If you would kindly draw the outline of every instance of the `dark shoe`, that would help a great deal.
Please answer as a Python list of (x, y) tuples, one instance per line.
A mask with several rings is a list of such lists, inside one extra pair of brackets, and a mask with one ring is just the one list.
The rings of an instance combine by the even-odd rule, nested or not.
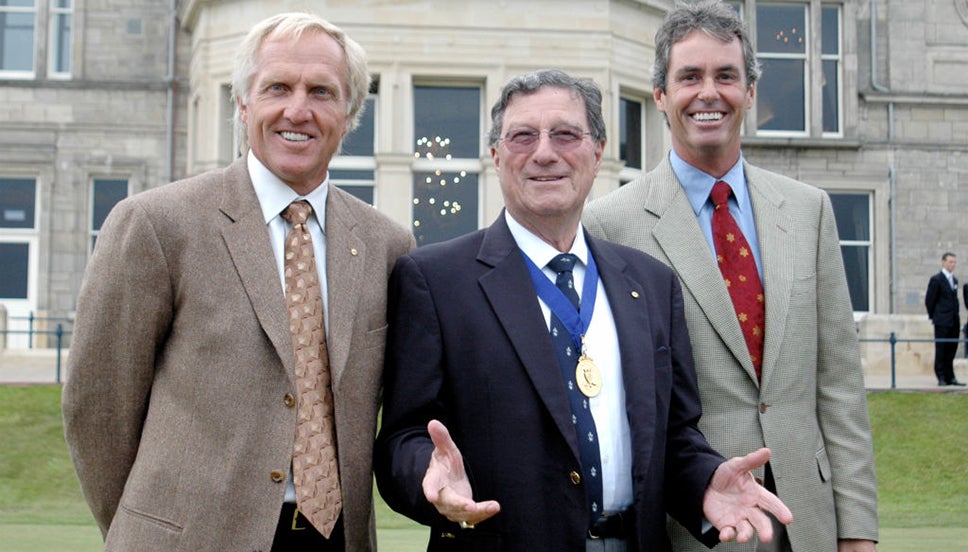
[(948, 383), (943, 381), (940, 381), (936, 384), (940, 387), (943, 387), (948, 385)]
[(957, 386), (962, 387), (966, 386), (966, 383), (963, 383), (956, 380), (953, 380), (948, 384), (952, 386)]

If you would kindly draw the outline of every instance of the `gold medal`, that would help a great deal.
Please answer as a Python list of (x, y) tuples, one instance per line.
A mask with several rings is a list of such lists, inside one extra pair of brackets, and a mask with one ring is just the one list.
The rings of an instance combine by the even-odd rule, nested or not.
[(575, 379), (580, 391), (587, 397), (591, 398), (596, 396), (600, 393), (602, 386), (602, 377), (599, 369), (592, 359), (583, 353), (579, 359), (576, 370)]

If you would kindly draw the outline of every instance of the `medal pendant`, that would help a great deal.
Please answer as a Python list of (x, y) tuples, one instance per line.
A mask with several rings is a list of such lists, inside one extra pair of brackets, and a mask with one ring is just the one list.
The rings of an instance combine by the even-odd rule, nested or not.
[(591, 398), (596, 396), (600, 393), (602, 386), (602, 377), (599, 369), (592, 359), (583, 353), (578, 361), (576, 369), (575, 379), (580, 391), (587, 397)]

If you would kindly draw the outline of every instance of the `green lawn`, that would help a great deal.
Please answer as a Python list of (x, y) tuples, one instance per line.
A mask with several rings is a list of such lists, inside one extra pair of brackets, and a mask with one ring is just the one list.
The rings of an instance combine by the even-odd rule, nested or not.
[[(962, 549), (968, 541), (968, 477), (963, 476), (968, 458), (968, 394), (877, 392), (869, 394), (879, 484), (882, 537), (879, 552), (906, 552)], [(64, 445), (59, 407), (60, 386), (47, 385), (27, 386), (0, 386), (0, 541), (4, 552), (83, 552), (100, 550), (100, 535), (83, 501)], [(377, 505), (378, 537), (382, 551), (413, 552), (425, 549), (427, 530), (392, 512), (378, 498)]]

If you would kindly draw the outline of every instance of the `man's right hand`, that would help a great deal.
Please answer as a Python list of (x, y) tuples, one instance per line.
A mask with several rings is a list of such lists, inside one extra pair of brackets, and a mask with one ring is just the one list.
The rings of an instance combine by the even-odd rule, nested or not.
[(431, 420), (428, 424), (428, 431), (435, 446), (422, 484), (425, 496), (430, 503), (434, 505), (439, 513), (450, 521), (460, 523), (462, 528), (471, 529), (475, 524), (492, 517), (500, 512), (500, 505), (495, 500), (475, 502), (470, 483), (465, 471), (462, 456), (445, 426), (437, 420)]

